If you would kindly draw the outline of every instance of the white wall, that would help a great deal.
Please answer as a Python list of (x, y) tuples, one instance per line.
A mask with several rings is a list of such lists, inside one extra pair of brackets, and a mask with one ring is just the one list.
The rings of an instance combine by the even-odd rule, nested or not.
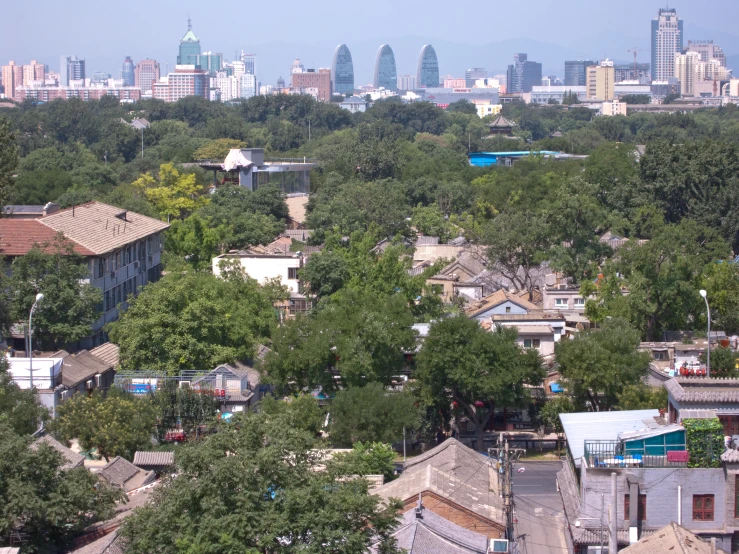
[(221, 272), (219, 264), (224, 260), (235, 260), (239, 261), (246, 274), (258, 281), (261, 285), (267, 280), (279, 277), (282, 283), (288, 287), (291, 293), (299, 293), (299, 281), (296, 279), (288, 279), (288, 268), (301, 268), (301, 260), (299, 256), (291, 257), (276, 256), (254, 257), (231, 257), (227, 256), (213, 258), (213, 274), (219, 277)]

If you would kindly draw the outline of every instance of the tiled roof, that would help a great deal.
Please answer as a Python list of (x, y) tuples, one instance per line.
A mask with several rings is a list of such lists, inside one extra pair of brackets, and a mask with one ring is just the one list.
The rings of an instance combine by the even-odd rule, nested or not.
[(739, 379), (694, 377), (676, 377), (665, 382), (665, 386), (674, 399), (679, 402), (739, 402)]
[(108, 342), (100, 345), (90, 350), (90, 354), (102, 360), (111, 367), (117, 367), (119, 362), (119, 354), (120, 350), (119, 346), (111, 342)]
[[(2, 218), (0, 222), (0, 255), (11, 256), (17, 256), (24, 255), (36, 245), (55, 242), (58, 232), (41, 223), (42, 219), (32, 219)], [(84, 256), (95, 254), (91, 250), (73, 241), (69, 241), (76, 253)]]
[(82, 466), (85, 458), (81, 454), (73, 452), (73, 451), (49, 435), (45, 435), (38, 439), (31, 444), (30, 448), (36, 450), (41, 444), (45, 444), (51, 447), (62, 455), (67, 462), (62, 467), (63, 470), (71, 469)]
[(406, 501), (424, 491), (432, 492), (475, 513), (492, 522), (504, 525), (505, 519), (502, 502), (496, 490), (498, 480), (489, 458), (465, 446), (455, 439), (447, 439), (444, 443), (421, 455), (406, 461), (403, 473), (395, 480), (375, 489), (374, 493), (386, 500), (393, 497)]
[(517, 329), (519, 335), (532, 335), (553, 334), (554, 332), (550, 325), (521, 325), (517, 326), (512, 326)]
[(422, 235), (417, 237), (415, 244), (417, 246), (433, 246), (439, 244), (440, 240), (438, 236), (428, 236)]
[(71, 388), (83, 381), (93, 378), (96, 374), (106, 372), (114, 367), (105, 361), (93, 355), (88, 350), (84, 350), (74, 355), (64, 354), (61, 371), (62, 375), (62, 383), (67, 387)]
[(493, 121), (488, 124), (488, 127), (492, 128), (511, 127), (515, 127), (516, 123), (506, 118), (501, 114), (496, 117)]
[(491, 320), (497, 322), (531, 321), (545, 320), (560, 321), (565, 321), (566, 317), (558, 311), (545, 311), (538, 308), (525, 314), (495, 314), (491, 315)]
[(133, 464), (120, 456), (119, 456), (115, 458), (100, 470), (99, 475), (105, 478), (110, 483), (119, 487), (123, 487), (125, 483), (137, 474), (141, 470)]
[(72, 240), (95, 254), (101, 254), (106, 253), (169, 228), (169, 224), (149, 217), (99, 202), (93, 201), (46, 216), (37, 220), (54, 231), (61, 231)]
[(675, 522), (672, 522), (668, 525), (643, 536), (639, 541), (620, 551), (625, 554), (709, 554), (713, 553), (724, 554), (723, 550), (717, 548), (713, 551), (711, 543), (701, 538)]
[(519, 296), (511, 293), (503, 289), (501, 289), (466, 308), (465, 312), (468, 317), (474, 317), (497, 306), (506, 302), (511, 302), (527, 310), (539, 310), (538, 306)]
[(734, 449), (727, 449), (721, 456), (721, 461), (729, 463), (739, 463), (739, 451)]
[(174, 464), (174, 452), (169, 451), (165, 452), (136, 451), (134, 455), (133, 465), (141, 467), (152, 466), (170, 466)]
[(282, 232), (282, 236), (297, 240), (301, 242), (305, 242), (313, 235), (314, 231), (306, 229), (287, 229)]
[[(441, 517), (428, 509), (421, 508), (421, 517), (416, 517), (416, 509), (412, 509), (403, 514), (393, 535), (396, 539), (398, 547), (409, 554), (486, 554), (488, 543), (486, 535), (466, 529)], [(377, 552), (377, 546), (372, 546), (369, 551), (373, 554)]]

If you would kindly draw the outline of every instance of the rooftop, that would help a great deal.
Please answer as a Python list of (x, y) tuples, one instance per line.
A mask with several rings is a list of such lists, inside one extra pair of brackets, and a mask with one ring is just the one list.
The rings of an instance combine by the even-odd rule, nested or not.
[(111, 342), (104, 343), (90, 350), (90, 354), (103, 361), (107, 364), (114, 368), (118, 366), (119, 360), (120, 346)]
[(506, 302), (510, 302), (520, 307), (529, 311), (535, 311), (540, 309), (538, 306), (519, 296), (506, 290), (502, 289), (468, 306), (465, 310), (467, 317), (475, 317), (493, 308)]
[(170, 451), (166, 452), (135, 451), (133, 464), (140, 467), (159, 466), (170, 466), (174, 465), (174, 452)]
[(122, 489), (127, 492), (138, 488), (154, 480), (155, 476), (153, 472), (144, 470), (138, 467), (122, 457), (118, 456), (103, 467), (98, 474), (111, 484)]
[(721, 402), (734, 403), (739, 402), (739, 379), (695, 377), (676, 377), (665, 382), (665, 386), (669, 394), (678, 402)]
[(713, 551), (711, 543), (704, 540), (673, 521), (671, 524), (653, 532), (621, 551), (624, 554), (725, 554), (723, 550), (717, 548)]
[(29, 447), (36, 451), (40, 445), (44, 444), (52, 448), (61, 454), (65, 460), (65, 462), (62, 466), (63, 470), (73, 469), (74, 468), (83, 466), (85, 458), (80, 454), (73, 451), (49, 435), (45, 435), (33, 442)]
[[(41, 245), (54, 242), (58, 233), (53, 229), (42, 223), (42, 219), (1, 218), (0, 223), (0, 255), (11, 256), (21, 256), (26, 254), (36, 245)], [(92, 250), (72, 240), (71, 244), (75, 253), (85, 256), (95, 254)]]

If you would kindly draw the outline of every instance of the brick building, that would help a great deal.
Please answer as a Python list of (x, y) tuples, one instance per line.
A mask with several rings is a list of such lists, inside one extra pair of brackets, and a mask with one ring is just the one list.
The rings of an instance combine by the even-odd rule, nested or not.
[(331, 73), (330, 69), (319, 69), (317, 73), (314, 69), (309, 69), (303, 72), (296, 72), (292, 74), (292, 88), (298, 92), (315, 96), (320, 101), (329, 102), (332, 94), (331, 79)]

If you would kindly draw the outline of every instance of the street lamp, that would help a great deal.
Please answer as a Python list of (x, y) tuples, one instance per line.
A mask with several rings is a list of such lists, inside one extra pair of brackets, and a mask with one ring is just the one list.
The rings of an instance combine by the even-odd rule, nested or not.
[(705, 301), (707, 312), (707, 330), (708, 334), (707, 353), (707, 365), (706, 376), (710, 378), (710, 330), (711, 322), (710, 309), (707, 298), (707, 291), (703, 289), (699, 291), (701, 298), (702, 296)]
[(29, 348), (29, 364), (30, 386), (30, 390), (33, 391), (33, 376), (32, 361), (33, 357), (32, 340), (32, 317), (35, 310), (38, 304), (44, 297), (43, 293), (38, 293), (29, 314), (29, 342), (28, 340)]

